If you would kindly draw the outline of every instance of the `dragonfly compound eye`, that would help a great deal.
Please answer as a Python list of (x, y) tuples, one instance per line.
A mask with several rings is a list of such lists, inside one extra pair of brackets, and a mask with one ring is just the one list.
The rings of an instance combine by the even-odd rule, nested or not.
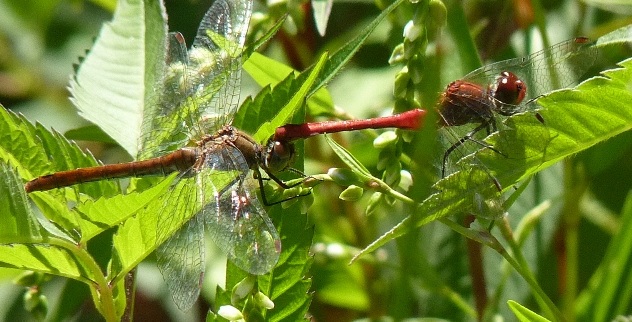
[(290, 166), (293, 161), (295, 154), (295, 149), (293, 143), (286, 141), (269, 141), (267, 148), (267, 154), (265, 158), (265, 163), (267, 168), (272, 172), (278, 172), (282, 171), (286, 169)]
[[(493, 98), (505, 105), (515, 106), (521, 103), (525, 98), (527, 87), (525, 83), (514, 74), (510, 72), (504, 71), (498, 76), (494, 92), (492, 92)], [(515, 113), (515, 109), (500, 108), (498, 111), (506, 117)]]

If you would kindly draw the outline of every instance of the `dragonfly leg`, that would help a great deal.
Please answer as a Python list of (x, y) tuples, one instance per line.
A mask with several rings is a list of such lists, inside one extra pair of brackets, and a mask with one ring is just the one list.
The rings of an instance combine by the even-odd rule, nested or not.
[(447, 163), (447, 159), (452, 152), (467, 141), (471, 141), (491, 150), (501, 155), (506, 156), (505, 154), (495, 148), (491, 145), (484, 142), (473, 137), (474, 135), (483, 129), (485, 129), (488, 135), (492, 133), (491, 132), (496, 130), (496, 124), (494, 120), (489, 120), (482, 123), (464, 136), (446, 150), (444, 154), (442, 168), (442, 178), (445, 177), (445, 171)]
[(263, 180), (272, 180), (279, 185), (282, 189), (287, 190), (302, 184), (307, 180), (314, 177), (309, 176), (305, 176), (303, 173), (296, 169), (292, 169), (293, 172), (301, 174), (303, 178), (297, 182), (290, 185), (287, 184), (282, 180), (271, 173), (266, 172), (270, 178), (264, 178), (258, 169), (254, 171), (256, 180), (257, 179), (259, 183), (263, 204), (267, 206), (271, 206), (277, 204), (300, 197), (306, 196), (312, 193), (312, 188), (310, 187), (306, 193), (297, 194), (297, 195), (276, 201), (272, 202), (268, 201), (266, 196), (264, 187)]

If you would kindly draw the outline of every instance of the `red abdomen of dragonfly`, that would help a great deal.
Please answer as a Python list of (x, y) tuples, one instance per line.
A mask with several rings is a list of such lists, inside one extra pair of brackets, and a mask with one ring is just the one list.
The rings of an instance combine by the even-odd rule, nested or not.
[(489, 93), (497, 102), (496, 111), (501, 114), (507, 116), (513, 115), (519, 110), (514, 107), (523, 101), (525, 97), (527, 88), (526, 84), (514, 74), (504, 70), (498, 77), (495, 83), (489, 87)]
[(494, 103), (492, 98), (487, 93), (488, 90), (477, 84), (462, 80), (458, 80), (449, 84), (445, 91), (442, 95), (439, 103), (438, 110), (440, 115), (439, 126), (457, 126), (469, 123), (480, 123), (491, 118)]

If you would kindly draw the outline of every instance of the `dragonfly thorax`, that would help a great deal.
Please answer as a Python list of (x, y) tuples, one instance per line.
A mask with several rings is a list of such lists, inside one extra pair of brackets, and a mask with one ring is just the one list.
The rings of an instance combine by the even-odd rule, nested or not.
[(458, 80), (449, 84), (442, 96), (437, 109), (440, 115), (439, 126), (458, 126), (470, 123), (478, 123), (485, 122), (493, 117), (492, 112), (494, 103), (494, 99), (488, 94), (486, 89), (477, 84), (468, 81)]

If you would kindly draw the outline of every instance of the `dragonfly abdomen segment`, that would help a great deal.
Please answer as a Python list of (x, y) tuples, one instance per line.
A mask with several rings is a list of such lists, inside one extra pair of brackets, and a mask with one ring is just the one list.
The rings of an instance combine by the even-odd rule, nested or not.
[(42, 191), (83, 183), (107, 179), (156, 175), (165, 175), (177, 171), (184, 171), (192, 167), (195, 163), (198, 157), (197, 150), (189, 148), (183, 148), (161, 157), (148, 160), (83, 168), (59, 172), (39, 177), (30, 181), (25, 184), (25, 192)]

